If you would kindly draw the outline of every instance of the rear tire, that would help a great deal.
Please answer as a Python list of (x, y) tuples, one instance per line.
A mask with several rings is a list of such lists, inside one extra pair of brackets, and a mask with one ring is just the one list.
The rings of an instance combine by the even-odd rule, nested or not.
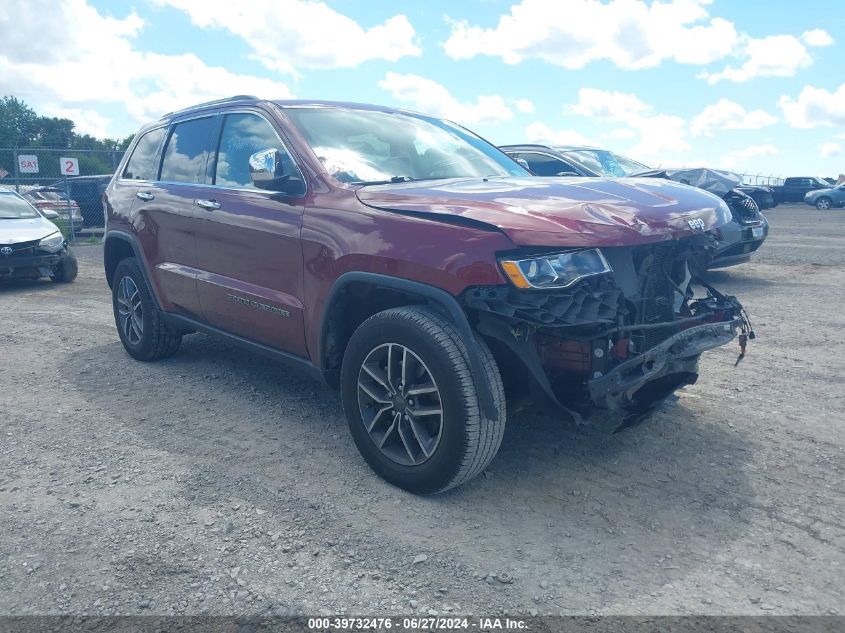
[(52, 281), (58, 283), (68, 283), (74, 281), (78, 274), (78, 265), (76, 257), (72, 253), (68, 252), (66, 257), (61, 260), (54, 270), (54, 274), (51, 278)]
[[(492, 354), (484, 341), (476, 337), (486, 375), (492, 389), (499, 420), (488, 420), (481, 412), (476, 387), (468, 365), (466, 344), (452, 323), (431, 307), (411, 306), (385, 310), (369, 318), (353, 333), (344, 356), (341, 374), (341, 389), (344, 408), (353, 438), (361, 454), (373, 470), (388, 482), (413, 493), (430, 494), (442, 492), (459, 485), (481, 473), (493, 459), (501, 443), (506, 421), (505, 398), (500, 374)], [(391, 360), (390, 353), (401, 357), (393, 360), (391, 376), (386, 370)], [(429, 412), (422, 427), (417, 413)], [(375, 408), (388, 408), (380, 418)], [(430, 414), (439, 408), (441, 415)], [(401, 369), (408, 366), (407, 375)]]
[(114, 316), (120, 338), (126, 351), (135, 359), (143, 361), (150, 361), (171, 356), (179, 349), (182, 335), (166, 323), (152, 298), (139, 264), (135, 258), (126, 258), (118, 263), (114, 273), (112, 287)]

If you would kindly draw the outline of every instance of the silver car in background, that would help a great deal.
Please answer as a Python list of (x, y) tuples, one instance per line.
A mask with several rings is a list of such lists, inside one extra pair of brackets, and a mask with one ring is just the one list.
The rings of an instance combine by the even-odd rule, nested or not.
[(737, 188), (743, 183), (739, 176), (730, 172), (703, 168), (691, 169), (653, 169), (639, 162), (604, 149), (584, 146), (552, 146), (533, 144), (500, 146), (502, 150), (515, 159), (527, 165), (536, 176), (596, 177), (659, 177), (669, 179), (703, 189), (722, 198), (731, 210), (732, 221), (711, 233), (719, 246), (709, 261), (697, 263), (700, 270), (728, 267), (747, 262), (762, 245), (768, 235), (769, 224), (754, 199)]

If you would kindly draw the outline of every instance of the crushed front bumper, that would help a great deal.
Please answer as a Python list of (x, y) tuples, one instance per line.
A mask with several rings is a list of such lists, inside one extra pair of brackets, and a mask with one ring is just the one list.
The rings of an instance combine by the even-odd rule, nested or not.
[[(636, 392), (649, 383), (671, 375), (685, 376), (689, 379), (682, 384), (693, 382), (697, 373), (698, 356), (705, 351), (724, 345), (734, 339), (742, 325), (742, 319), (737, 318), (730, 321), (705, 324), (688, 328), (674, 335), (639, 355), (621, 363), (604, 375), (587, 381), (590, 398), (596, 405), (606, 409), (617, 410), (636, 402)], [(674, 389), (681, 385), (683, 379), (674, 383)]]
[(67, 251), (64, 250), (54, 254), (48, 254), (33, 256), (14, 256), (8, 257), (0, 255), (0, 279), (19, 278), (29, 278), (31, 279), (46, 276), (52, 276), (55, 269), (67, 255)]

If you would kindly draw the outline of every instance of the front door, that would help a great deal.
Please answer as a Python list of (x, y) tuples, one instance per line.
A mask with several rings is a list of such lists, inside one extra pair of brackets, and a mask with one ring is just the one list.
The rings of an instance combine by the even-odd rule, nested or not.
[(250, 154), (273, 147), (281, 152), (286, 173), (296, 169), (278, 134), (267, 118), (257, 112), (239, 112), (224, 114), (217, 151), (210, 160), (208, 172), (211, 184), (195, 202), (198, 219), (195, 232), (198, 264), (197, 286), (205, 321), (215, 327), (296, 355), (306, 356), (302, 296), (302, 256), (300, 235), (304, 205), (304, 198), (255, 188), (250, 181), (248, 162)]

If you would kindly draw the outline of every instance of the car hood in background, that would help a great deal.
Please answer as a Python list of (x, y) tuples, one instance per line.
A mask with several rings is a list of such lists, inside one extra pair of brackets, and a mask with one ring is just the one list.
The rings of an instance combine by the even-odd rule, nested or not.
[(59, 230), (55, 224), (41, 217), (36, 218), (14, 219), (0, 219), (0, 244), (8, 245), (37, 240), (39, 240)]
[(638, 179), (506, 177), (502, 178), (434, 180), (361, 187), (356, 194), (363, 203), (376, 208), (444, 219), (448, 221), (467, 220), (495, 226), (509, 236), (515, 244), (543, 246), (621, 246), (669, 240), (715, 228), (731, 220), (730, 212), (723, 201), (705, 191), (663, 179), (647, 178)]

